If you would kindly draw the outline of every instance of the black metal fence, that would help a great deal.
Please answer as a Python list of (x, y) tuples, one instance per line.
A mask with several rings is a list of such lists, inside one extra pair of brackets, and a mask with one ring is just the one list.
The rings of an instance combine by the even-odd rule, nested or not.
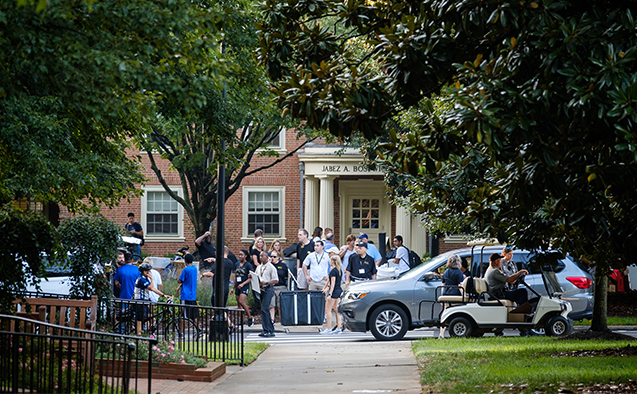
[(89, 393), (122, 393), (126, 394), (130, 391), (151, 393), (152, 373), (150, 369), (142, 372), (148, 374), (148, 383), (146, 388), (138, 387), (137, 377), (142, 373), (140, 365), (137, 360), (151, 357), (151, 349), (156, 342), (154, 339), (120, 335), (110, 333), (63, 327), (10, 315), (0, 315), (0, 392)]
[(208, 360), (219, 361), (238, 361), (242, 366), (244, 362), (244, 337), (243, 310), (234, 308), (220, 308), (168, 303), (151, 303), (147, 301), (133, 300), (118, 300), (113, 301), (113, 310), (108, 314), (111, 318), (111, 331), (118, 333), (153, 337), (160, 342), (168, 342), (179, 350), (201, 356), (205, 356)]

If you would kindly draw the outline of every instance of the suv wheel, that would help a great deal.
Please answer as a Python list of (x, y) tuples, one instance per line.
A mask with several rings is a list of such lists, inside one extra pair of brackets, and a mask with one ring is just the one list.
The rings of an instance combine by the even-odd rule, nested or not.
[(374, 309), (370, 317), (370, 330), (376, 339), (384, 341), (402, 339), (406, 333), (409, 325), (406, 312), (399, 306), (390, 304), (386, 305), (382, 305)]
[(450, 335), (454, 337), (471, 337), (475, 335), (476, 330), (471, 322), (467, 318), (463, 317), (457, 317), (450, 321), (449, 327)]

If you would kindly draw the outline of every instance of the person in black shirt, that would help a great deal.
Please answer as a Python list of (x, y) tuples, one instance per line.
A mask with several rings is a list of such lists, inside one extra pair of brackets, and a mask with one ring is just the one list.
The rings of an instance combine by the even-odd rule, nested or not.
[(247, 305), (246, 300), (250, 290), (250, 284), (249, 273), (254, 270), (254, 269), (251, 263), (247, 261), (250, 256), (248, 250), (243, 249), (238, 252), (238, 260), (235, 264), (233, 272), (235, 273), (235, 283), (231, 293), (234, 292), (237, 301), (237, 305), (244, 309), (247, 315), (249, 328), (253, 325), (253, 319), (251, 315), (249, 306)]
[(200, 255), (201, 261), (201, 269), (208, 268), (214, 264), (216, 260), (216, 249), (214, 244), (212, 241), (212, 235), (210, 231), (208, 231), (194, 241), (197, 247)]
[[(231, 274), (234, 269), (234, 265), (230, 259), (228, 259), (229, 250), (227, 246), (224, 246), (223, 278), (224, 288), (224, 295), (223, 302), (221, 306), (226, 307), (229, 293), (229, 286), (230, 278)], [(210, 272), (206, 272), (201, 275), (201, 279), (204, 277), (214, 277), (216, 269), (216, 265), (213, 265)], [(211, 305), (215, 306), (215, 299), (214, 282), (213, 278), (213, 289), (211, 299)]]
[(274, 250), (270, 252), (270, 256), (271, 262), (277, 270), (278, 282), (274, 287), (274, 296), (271, 301), (270, 306), (270, 314), (273, 321), (275, 320), (276, 309), (278, 309), (279, 315), (281, 317), (280, 306), (280, 293), (287, 290), (288, 272), (288, 268), (286, 263), (281, 259), (277, 251)]
[(296, 274), (298, 282), (297, 283), (299, 290), (307, 290), (309, 284), (302, 271), (303, 262), (308, 255), (314, 251), (314, 242), (309, 239), (308, 236), (309, 234), (307, 230), (303, 229), (299, 229), (297, 237), (299, 241), (297, 245), (297, 261)]
[(363, 242), (359, 242), (355, 249), (357, 254), (350, 256), (349, 262), (349, 266), (347, 271), (349, 280), (352, 282), (365, 280), (376, 279), (376, 273), (377, 271), (374, 259), (369, 255), (367, 255), (367, 243)]

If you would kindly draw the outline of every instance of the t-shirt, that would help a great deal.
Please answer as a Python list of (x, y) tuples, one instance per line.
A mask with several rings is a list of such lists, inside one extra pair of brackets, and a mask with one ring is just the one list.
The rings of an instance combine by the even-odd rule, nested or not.
[[(331, 287), (331, 279), (333, 276), (336, 280), (335, 281), (336, 287), (340, 289), (340, 285), (342, 276), (343, 276), (341, 271), (339, 271), (336, 267), (332, 267), (330, 271), (328, 281), (328, 283)], [(331, 289), (334, 290), (336, 289)]]
[(310, 253), (314, 252), (314, 243), (315, 242), (311, 241), (306, 245), (305, 245), (301, 242), (298, 243), (297, 248), (297, 258), (300, 262), (301, 267), (302, 266), (306, 258)]
[[(341, 267), (343, 272), (348, 270), (349, 266), (349, 262), (350, 256), (355, 255), (355, 251), (347, 249), (347, 246), (343, 246), (340, 250), (344, 249), (346, 250), (344, 255), (342, 259), (342, 263)], [(342, 283), (345, 283), (345, 275), (342, 275)]]
[[(229, 285), (231, 274), (235, 267), (231, 260), (227, 258), (224, 258), (223, 265), (223, 274), (224, 292), (229, 292)], [(214, 264), (211, 269), (211, 272), (216, 274), (216, 264)], [(214, 283), (217, 281), (213, 279), (213, 290), (214, 288)]]
[(488, 286), (488, 290), (494, 294), (494, 295), (499, 296), (498, 293), (502, 292), (504, 289), (507, 277), (500, 269), (489, 266), (485, 274), (484, 278)]
[(151, 280), (141, 274), (140, 274), (136, 280), (135, 284), (134, 293), (134, 300), (150, 300), (150, 294), (155, 294), (154, 292), (150, 292), (147, 287), (151, 285)]
[(288, 272), (288, 268), (286, 263), (280, 259), (279, 260), (276, 264), (273, 264), (277, 271), (277, 276), (278, 274), (279, 281), (276, 286), (287, 286)]
[(313, 282), (318, 282), (322, 281), (324, 277), (328, 276), (329, 271), (330, 267), (329, 262), (329, 255), (324, 251), (320, 254), (314, 252), (307, 256), (303, 264), (309, 268), (309, 274)]
[(372, 279), (373, 275), (375, 275), (377, 271), (376, 265), (374, 259), (367, 253), (364, 258), (357, 254), (350, 256), (349, 261), (349, 266), (348, 272), (350, 272), (350, 278), (357, 279)]
[[(461, 284), (464, 279), (464, 275), (463, 275), (461, 270), (457, 268), (447, 268), (444, 273), (442, 279), (443, 283), (447, 286), (457, 286)], [(449, 295), (461, 295), (460, 289), (456, 288), (445, 288), (442, 294)]]
[(182, 282), (181, 295), (180, 299), (183, 301), (196, 301), (197, 285), (197, 267), (191, 264), (185, 267), (180, 274), (179, 278)]
[[(246, 261), (242, 266), (240, 262), (238, 262), (234, 265), (235, 281), (235, 290), (239, 284), (243, 284), (241, 283), (249, 282), (249, 277), (248, 279), (249, 272), (254, 270), (253, 265), (249, 262)], [(250, 285), (242, 286), (242, 290), (244, 288)]]
[[(512, 260), (508, 262), (504, 259), (502, 259), (502, 264), (501, 269), (502, 271), (507, 277), (513, 275), (518, 272), (518, 269), (516, 263)], [(505, 286), (505, 290), (507, 291), (514, 290), (518, 287), (511, 283), (506, 283)]]
[[(152, 268), (151, 273), (154, 287), (159, 290), (159, 286), (163, 284), (162, 280), (161, 275), (157, 270), (153, 269)], [(153, 302), (158, 302), (159, 299), (159, 295), (154, 292), (149, 292), (150, 300)]]
[(253, 248), (250, 253), (251, 255), (251, 263), (254, 263), (254, 258), (252, 258), (252, 256), (256, 256), (256, 260), (259, 264), (260, 266), (261, 262), (260, 257), (261, 251), (255, 248)]
[[(136, 222), (132, 223), (134, 224), (126, 223), (124, 226), (124, 227), (127, 231), (131, 231), (132, 230), (138, 232), (143, 230), (143, 229), (140, 223)], [(139, 239), (143, 239), (143, 236), (135, 234), (131, 234), (131, 236)]]
[(410, 267), (409, 262), (409, 253), (406, 247), (402, 246), (401, 246), (397, 248), (396, 252), (396, 256), (399, 260), (399, 262), (396, 270), (396, 274), (399, 275), (404, 272), (409, 271)]
[(202, 260), (209, 258), (215, 258), (216, 256), (216, 250), (215, 246), (213, 242), (209, 242), (205, 238), (198, 247), (199, 253)]
[(135, 283), (139, 275), (139, 272), (137, 267), (131, 264), (125, 264), (117, 269), (117, 271), (114, 276), (114, 280), (120, 283), (121, 285), (120, 299), (132, 299), (134, 294)]

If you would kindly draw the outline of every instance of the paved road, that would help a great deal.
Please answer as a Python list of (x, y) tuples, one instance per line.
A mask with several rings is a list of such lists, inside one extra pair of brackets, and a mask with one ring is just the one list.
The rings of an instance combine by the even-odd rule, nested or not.
[[(246, 333), (244, 339), (247, 342), (264, 342), (272, 344), (329, 343), (375, 342), (376, 340), (370, 332), (362, 333), (346, 331), (338, 335), (321, 335), (318, 331), (318, 327), (290, 327), (288, 333), (284, 332), (282, 326), (277, 332), (275, 338), (267, 338), (259, 337), (256, 331)], [(411, 341), (424, 338), (438, 337), (439, 330), (432, 328), (423, 328), (410, 331), (408, 331), (403, 341)], [(637, 338), (637, 329), (620, 329), (614, 328), (614, 331), (623, 334), (632, 336)], [(518, 330), (504, 330), (504, 336), (519, 336)], [(576, 326), (576, 330), (587, 329), (584, 327)], [(493, 334), (487, 334), (484, 336), (493, 336)], [(448, 332), (445, 336), (449, 337)]]

